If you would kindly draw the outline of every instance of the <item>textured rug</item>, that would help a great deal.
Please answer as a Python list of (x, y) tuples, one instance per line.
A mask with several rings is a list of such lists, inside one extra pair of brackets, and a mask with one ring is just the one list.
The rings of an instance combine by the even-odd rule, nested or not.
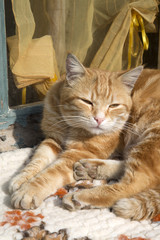
[(140, 221), (142, 222), (128, 220), (117, 217), (107, 209), (102, 209), (82, 210), (74, 212), (70, 212), (62, 208), (61, 199), (68, 189), (74, 190), (82, 185), (86, 185), (87, 183), (83, 184), (79, 182), (77, 186), (70, 186), (67, 190), (62, 188), (58, 191), (56, 195), (53, 195), (46, 199), (38, 209), (30, 211), (23, 211), (13, 209), (10, 203), (10, 196), (8, 192), (8, 183), (12, 176), (13, 176), (22, 168), (23, 168), (32, 153), (33, 149), (29, 148), (28, 148), (7, 152), (1, 153), (0, 158), (0, 213), (0, 240), (17, 240), (24, 239), (32, 240), (41, 239), (46, 240), (50, 239), (63, 240), (85, 240), (89, 239), (94, 240), (117, 240), (142, 239), (160, 240), (160, 223), (158, 220), (154, 221)]

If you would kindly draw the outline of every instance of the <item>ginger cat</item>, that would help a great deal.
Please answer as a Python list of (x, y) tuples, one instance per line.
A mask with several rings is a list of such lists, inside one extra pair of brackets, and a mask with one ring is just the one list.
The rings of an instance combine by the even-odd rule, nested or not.
[[(38, 147), (29, 164), (16, 176), (11, 181), (9, 189), (12, 194), (11, 201), (15, 208), (32, 209), (38, 207), (46, 197), (55, 192), (58, 188), (75, 181), (75, 179), (119, 179), (119, 181), (111, 185), (98, 186), (91, 189), (87, 189), (74, 193), (66, 195), (63, 200), (64, 206), (71, 210), (79, 209), (87, 207), (96, 208), (112, 207), (115, 214), (121, 217), (135, 219), (135, 220), (150, 219), (160, 212), (160, 71), (145, 69), (141, 66), (129, 71), (109, 72), (96, 69), (88, 69), (83, 66), (74, 55), (68, 54), (66, 62), (66, 78), (54, 84), (45, 99), (42, 124), (42, 128), (46, 138)], [(117, 160), (117, 153), (120, 154), (123, 160)]]

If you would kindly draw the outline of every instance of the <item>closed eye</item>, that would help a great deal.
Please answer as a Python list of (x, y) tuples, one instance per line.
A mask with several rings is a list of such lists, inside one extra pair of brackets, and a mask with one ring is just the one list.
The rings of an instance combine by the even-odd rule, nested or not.
[(111, 108), (115, 108), (120, 106), (120, 104), (116, 103), (114, 104), (110, 104), (109, 107)]
[(93, 106), (93, 103), (89, 100), (81, 98), (79, 99), (89, 105)]

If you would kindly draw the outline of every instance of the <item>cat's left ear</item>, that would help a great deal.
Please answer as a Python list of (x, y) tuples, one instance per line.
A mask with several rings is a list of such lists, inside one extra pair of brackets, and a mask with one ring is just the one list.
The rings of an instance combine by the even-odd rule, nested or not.
[(131, 92), (134, 86), (136, 81), (140, 75), (143, 70), (143, 66), (139, 66), (127, 72), (122, 75), (121, 76), (122, 82), (128, 87)]
[(79, 61), (73, 54), (68, 54), (66, 61), (66, 78), (69, 83), (71, 83), (75, 80), (84, 76), (85, 74), (85, 69), (84, 67)]

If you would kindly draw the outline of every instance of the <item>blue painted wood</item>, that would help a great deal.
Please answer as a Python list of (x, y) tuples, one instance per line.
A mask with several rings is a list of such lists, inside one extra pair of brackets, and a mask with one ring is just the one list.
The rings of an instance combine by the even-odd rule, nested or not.
[(7, 66), (7, 60), (6, 41), (5, 20), (5, 14), (4, 5), (4, 1), (2, 0), (0, 0), (0, 129), (5, 128), (6, 128), (15, 121), (16, 117), (16, 116), (15, 112), (9, 109), (8, 102), (8, 85)]
[[(42, 102), (37, 102), (35, 103), (23, 105), (21, 105), (17, 107), (14, 109), (12, 109), (12, 114), (13, 112), (16, 116), (16, 117), (15, 121), (19, 123), (21, 126), (26, 127), (27, 127), (27, 118), (29, 115), (33, 115), (34, 113), (34, 115), (41, 114), (43, 109), (43, 105)], [(39, 122), (41, 121), (41, 117), (40, 116)]]
[(4, 7), (4, 1), (2, 0), (0, 0), (0, 116), (2, 116), (6, 115), (9, 110), (8, 103), (8, 86), (7, 71), (7, 67), (6, 42), (6, 37), (5, 24)]
[[(15, 123), (16, 122), (20, 124), (21, 126), (26, 127), (27, 127), (27, 117), (32, 114), (42, 114), (43, 108), (43, 104), (42, 102), (36, 103), (38, 102), (31, 104), (21, 105), (9, 110), (6, 114), (2, 116), (1, 114), (0, 119), (0, 129), (5, 129), (9, 127), (10, 125)], [(41, 121), (41, 118), (38, 120)]]

